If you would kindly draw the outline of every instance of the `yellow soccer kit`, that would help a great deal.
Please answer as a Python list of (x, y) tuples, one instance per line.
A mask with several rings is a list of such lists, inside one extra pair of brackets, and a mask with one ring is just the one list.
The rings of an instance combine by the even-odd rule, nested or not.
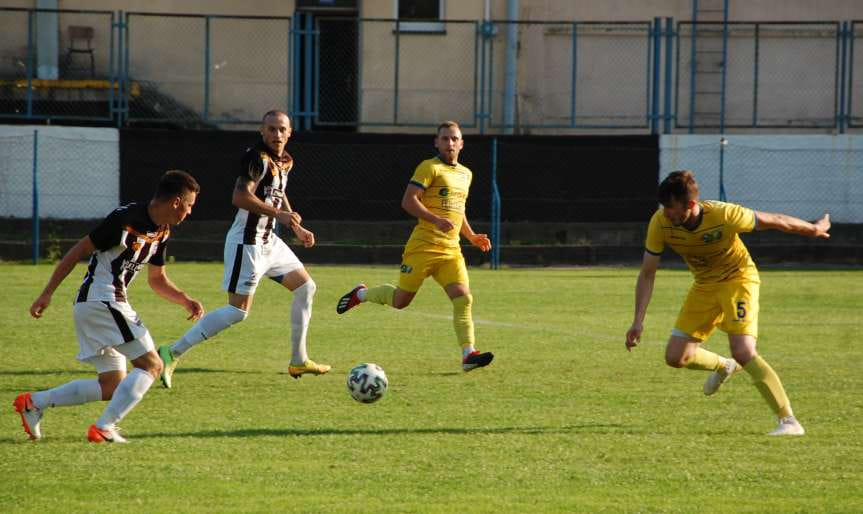
[(431, 275), (442, 287), (453, 283), (469, 284), (466, 268), (460, 247), (460, 232), (464, 218), (465, 208), (473, 173), (466, 167), (460, 164), (450, 165), (436, 157), (424, 161), (418, 165), (410, 181), (411, 184), (424, 190), (419, 200), (429, 211), (450, 221), (454, 227), (451, 231), (443, 232), (432, 223), (419, 219), (405, 247), (402, 261), (399, 288), (411, 292), (417, 292), (426, 277)]
[(660, 207), (650, 220), (646, 241), (646, 251), (659, 256), (667, 244), (684, 259), (695, 279), (675, 324), (675, 333), (679, 332), (700, 340), (706, 340), (717, 326), (728, 334), (749, 334), (757, 337), (759, 278), (756, 267), (738, 234), (754, 230), (756, 223), (754, 211), (735, 204), (703, 200), (700, 204), (702, 211), (700, 223), (694, 230), (673, 226)]

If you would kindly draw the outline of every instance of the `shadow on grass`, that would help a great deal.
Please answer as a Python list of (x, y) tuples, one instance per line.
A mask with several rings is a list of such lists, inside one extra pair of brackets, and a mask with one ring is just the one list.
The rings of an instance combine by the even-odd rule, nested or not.
[(555, 427), (515, 427), (469, 428), (462, 427), (416, 428), (349, 429), (322, 428), (318, 429), (282, 429), (272, 428), (225, 430), (209, 430), (193, 432), (177, 432), (134, 434), (134, 439), (185, 437), (210, 438), (248, 438), (274, 436), (311, 436), (366, 435), (371, 436), (401, 434), (431, 434), (435, 435), (444, 434), (462, 434), (467, 435), (490, 434), (553, 434), (579, 432), (616, 432), (625, 426), (621, 424), (586, 423), (577, 425), (570, 425)]

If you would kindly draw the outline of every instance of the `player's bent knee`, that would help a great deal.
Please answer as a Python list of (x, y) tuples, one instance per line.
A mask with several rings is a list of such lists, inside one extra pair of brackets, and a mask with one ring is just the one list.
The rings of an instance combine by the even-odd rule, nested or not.
[(294, 290), (294, 294), (299, 297), (311, 299), (315, 295), (317, 287), (315, 281), (310, 279)]
[(686, 354), (680, 355), (670, 354), (666, 354), (665, 359), (666, 364), (671, 367), (676, 368), (681, 368), (685, 366), (690, 359)]

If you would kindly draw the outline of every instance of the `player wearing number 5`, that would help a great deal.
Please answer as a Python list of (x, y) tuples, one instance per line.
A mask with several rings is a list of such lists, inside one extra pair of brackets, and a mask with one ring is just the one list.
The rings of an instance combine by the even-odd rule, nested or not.
[[(756, 351), (756, 340), (758, 333), (759, 290), (760, 281), (757, 268), (737, 233), (771, 229), (813, 237), (829, 238), (830, 223), (828, 213), (813, 224), (788, 215), (755, 211), (735, 204), (711, 201), (699, 201), (698, 186), (691, 171), (675, 171), (663, 180), (659, 188), (659, 200), (662, 205), (650, 220), (641, 270), (637, 279), (634, 322), (626, 334), (626, 347), (629, 351), (639, 343), (661, 253), (667, 244), (685, 260), (695, 280), (681, 309), (666, 348), (666, 363), (673, 367), (712, 371), (704, 386), (704, 394), (712, 396), (736, 371), (744, 370), (752, 377), (753, 383), (779, 419), (779, 425), (768, 435), (804, 435), (804, 430), (793, 414), (790, 403), (778, 375)], [(700, 347), (717, 327), (727, 333), (732, 357), (728, 359)]]

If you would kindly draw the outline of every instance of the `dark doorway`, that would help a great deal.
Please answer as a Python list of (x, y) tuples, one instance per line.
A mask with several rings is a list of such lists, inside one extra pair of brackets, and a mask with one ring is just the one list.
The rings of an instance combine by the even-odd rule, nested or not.
[(297, 79), (295, 108), (301, 115), (303, 129), (353, 132), (357, 131), (359, 79), (358, 61), (359, 35), (356, 1), (343, 0), (338, 2), (320, 0), (298, 2), (296, 26), (305, 31), (313, 27), (312, 35), (301, 34), (295, 41), (298, 46)]

